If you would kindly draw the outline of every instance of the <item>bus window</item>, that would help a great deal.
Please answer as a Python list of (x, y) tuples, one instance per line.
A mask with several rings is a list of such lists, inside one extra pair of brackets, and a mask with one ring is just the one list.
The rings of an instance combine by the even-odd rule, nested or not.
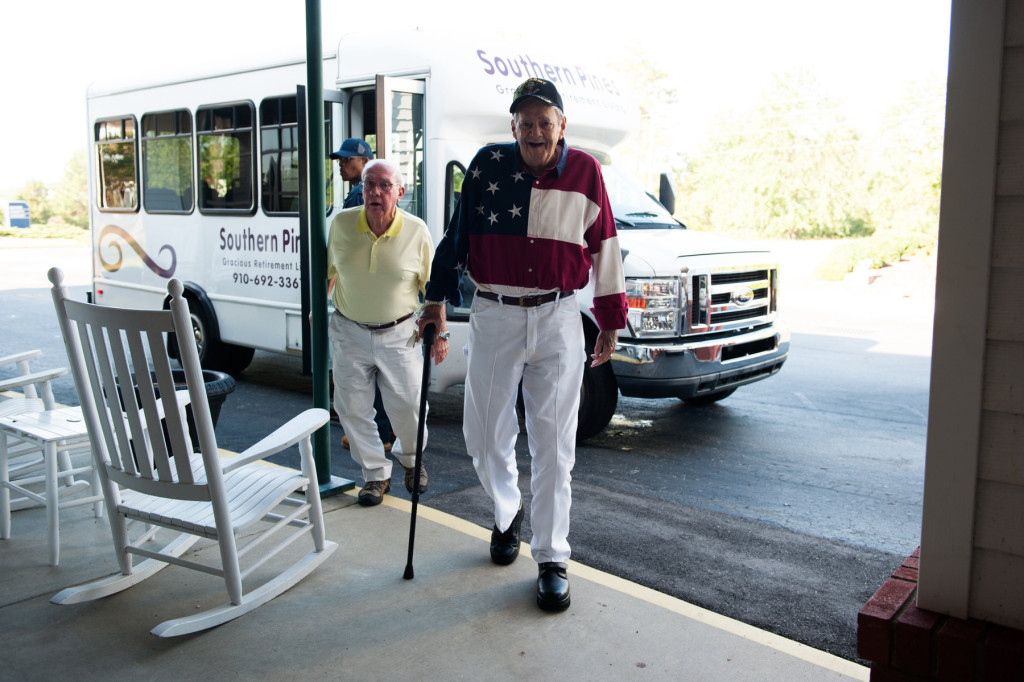
[[(347, 125), (342, 139), (349, 137), (362, 139), (369, 144), (376, 158), (382, 158), (383, 150), (378, 147), (378, 141), (376, 131), (376, 93), (372, 87), (350, 90), (347, 109)], [(347, 182), (339, 198), (339, 207), (344, 200), (351, 188)]]
[(296, 96), (265, 98), (260, 105), (261, 177), (261, 206), (267, 214), (283, 213), (297, 214), (299, 210), (299, 157), (297, 141), (297, 125)]
[(350, 95), (348, 107), (348, 134), (344, 137), (352, 137), (361, 138), (368, 142), (378, 155), (381, 150), (377, 149), (376, 120), (376, 95), (374, 90), (370, 88), (353, 91)]
[(331, 142), (333, 135), (332, 131), (334, 124), (335, 118), (332, 114), (334, 108), (329, 100), (324, 102), (324, 140), (325, 144), (324, 159), (325, 169), (324, 176), (326, 180), (326, 193), (325, 198), (326, 214), (330, 216), (334, 207), (334, 184), (332, 180), (335, 162), (329, 157), (330, 153), (336, 149)]
[(189, 213), (193, 210), (192, 117), (187, 109), (143, 115), (142, 122), (141, 150), (143, 177), (143, 205), (148, 213)]
[(137, 174), (135, 140), (136, 121), (133, 116), (109, 120), (99, 121), (95, 124), (95, 136), (99, 176), (99, 209), (109, 211), (134, 211), (138, 209), (137, 192)]
[[(261, 201), (262, 210), (268, 214), (284, 214), (297, 215), (299, 211), (299, 160), (296, 95), (265, 98), (260, 105)], [(327, 214), (331, 212), (334, 202), (334, 187), (330, 181), (333, 163), (329, 157), (332, 135), (332, 107), (325, 101), (324, 111), (325, 139), (325, 155), (326, 200)]]
[(236, 103), (200, 107), (196, 112), (198, 144), (199, 190), (199, 208), (202, 213), (242, 213), (251, 214), (255, 212), (254, 189), (255, 161), (253, 155), (255, 130), (253, 126), (254, 108), (251, 102)]

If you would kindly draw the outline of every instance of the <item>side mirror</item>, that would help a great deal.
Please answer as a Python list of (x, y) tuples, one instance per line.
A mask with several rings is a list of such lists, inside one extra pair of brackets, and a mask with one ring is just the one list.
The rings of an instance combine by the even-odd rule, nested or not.
[(659, 196), (660, 203), (667, 209), (670, 214), (674, 214), (675, 210), (675, 202), (674, 189), (667, 173), (661, 173), (660, 177)]

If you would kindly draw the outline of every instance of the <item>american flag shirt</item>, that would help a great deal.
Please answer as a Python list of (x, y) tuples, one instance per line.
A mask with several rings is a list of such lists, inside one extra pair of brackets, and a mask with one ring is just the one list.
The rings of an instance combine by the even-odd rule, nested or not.
[(518, 142), (485, 146), (477, 152), (468, 170), (454, 214), (443, 237), (437, 247), (425, 299), (462, 304), (459, 282), (465, 272), (480, 289), (516, 296), (555, 291), (575, 291), (587, 285), (592, 270), (594, 278), (593, 314), (601, 330), (625, 328), (626, 303), (622, 261), (613, 217), (599, 162), (587, 153), (571, 148), (562, 140), (559, 162), (537, 178), (521, 166)]

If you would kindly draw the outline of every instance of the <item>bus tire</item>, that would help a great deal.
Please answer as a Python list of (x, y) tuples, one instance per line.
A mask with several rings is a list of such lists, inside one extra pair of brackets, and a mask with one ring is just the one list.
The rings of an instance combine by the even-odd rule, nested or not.
[[(223, 343), (220, 339), (213, 311), (194, 294), (186, 294), (194, 337), (202, 369), (221, 371), (234, 375), (239, 373), (248, 366), (254, 356), (254, 349), (246, 347)], [(174, 357), (180, 358), (177, 347), (169, 349)]]
[(232, 375), (233, 376), (239, 374), (247, 368), (254, 357), (255, 349), (250, 347), (224, 343), (220, 343), (219, 357), (217, 360), (217, 367), (214, 368)]
[(207, 311), (200, 301), (195, 296), (186, 294), (186, 300), (188, 305), (194, 338), (201, 365), (205, 369), (216, 370), (220, 369), (213, 364), (218, 355), (219, 340), (214, 326), (215, 320), (211, 319), (211, 313)]
[(585, 365), (582, 385), (576, 441), (579, 443), (601, 432), (611, 420), (617, 406), (618, 389), (614, 373), (609, 362), (591, 368), (591, 359), (598, 332), (589, 325), (585, 325)]

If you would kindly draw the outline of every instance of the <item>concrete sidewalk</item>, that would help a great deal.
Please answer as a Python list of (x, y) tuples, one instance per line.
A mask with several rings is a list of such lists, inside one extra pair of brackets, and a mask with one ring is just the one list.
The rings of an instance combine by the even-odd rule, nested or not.
[(62, 514), (61, 566), (48, 567), (43, 509), (14, 512), (11, 539), (0, 542), (0, 629), (4, 634), (0, 678), (10, 681), (72, 677), (76, 680), (199, 679), (235, 680), (324, 679), (398, 680), (515, 679), (788, 680), (868, 679), (868, 669), (575, 563), (570, 564), (572, 607), (562, 614), (546, 614), (535, 606), (536, 566), (524, 544), (523, 557), (503, 568), (489, 562), (487, 529), (419, 505), (413, 580), (404, 580), (411, 504), (389, 495), (377, 508), (361, 508), (349, 493), (324, 500), (328, 537), (342, 545), (329, 560), (292, 590), (245, 616), (203, 633), (164, 641), (148, 631), (163, 620), (226, 601), (221, 580), (172, 566), (121, 594), (81, 605), (57, 606), (48, 601), (59, 589), (116, 572), (107, 519), (94, 519), (88, 507), (71, 508)]

